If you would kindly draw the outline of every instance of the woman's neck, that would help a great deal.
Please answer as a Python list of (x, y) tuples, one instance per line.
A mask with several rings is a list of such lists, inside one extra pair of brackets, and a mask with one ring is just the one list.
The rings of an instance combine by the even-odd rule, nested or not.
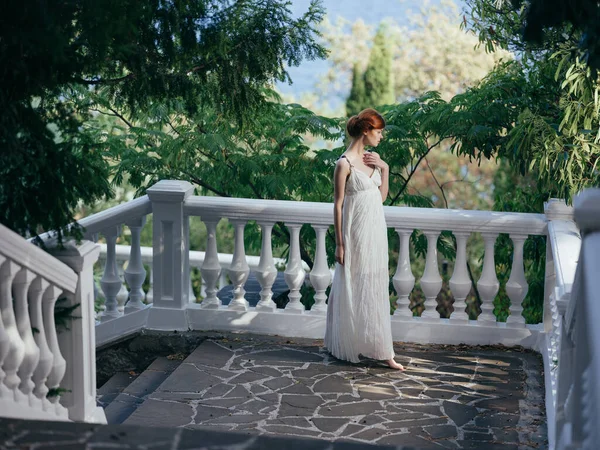
[(352, 153), (356, 153), (359, 157), (363, 156), (366, 150), (365, 146), (361, 138), (357, 138), (352, 140), (346, 151)]

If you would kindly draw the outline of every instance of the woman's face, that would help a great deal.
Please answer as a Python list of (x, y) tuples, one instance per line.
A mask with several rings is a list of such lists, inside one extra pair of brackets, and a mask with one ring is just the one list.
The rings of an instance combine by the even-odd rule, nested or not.
[(383, 139), (383, 129), (370, 129), (365, 135), (364, 139), (364, 143), (366, 146), (377, 147), (382, 139)]

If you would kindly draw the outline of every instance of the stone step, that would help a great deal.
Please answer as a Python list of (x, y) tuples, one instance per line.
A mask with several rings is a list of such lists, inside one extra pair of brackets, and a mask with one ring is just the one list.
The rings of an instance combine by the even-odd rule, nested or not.
[(105, 383), (97, 390), (97, 405), (105, 408), (128, 386), (140, 375), (133, 372), (125, 372), (121, 371), (116, 373)]
[(181, 363), (179, 360), (170, 360), (165, 357), (157, 357), (150, 365), (147, 369), (138, 376), (113, 399), (105, 408), (105, 412), (108, 424), (121, 424), (131, 415), (156, 388), (160, 386)]

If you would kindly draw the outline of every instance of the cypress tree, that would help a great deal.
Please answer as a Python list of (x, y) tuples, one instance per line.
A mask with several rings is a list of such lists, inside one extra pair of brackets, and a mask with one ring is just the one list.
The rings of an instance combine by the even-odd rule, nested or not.
[(392, 62), (392, 54), (386, 39), (384, 26), (380, 26), (375, 36), (368, 63), (364, 76), (364, 85), (368, 106), (373, 107), (387, 104), (391, 104), (395, 102), (395, 97), (393, 85)]
[(354, 64), (353, 70), (352, 85), (351, 91), (346, 103), (346, 113), (348, 117), (356, 114), (368, 106), (368, 100), (366, 96), (364, 77), (362, 72), (361, 72), (358, 64)]

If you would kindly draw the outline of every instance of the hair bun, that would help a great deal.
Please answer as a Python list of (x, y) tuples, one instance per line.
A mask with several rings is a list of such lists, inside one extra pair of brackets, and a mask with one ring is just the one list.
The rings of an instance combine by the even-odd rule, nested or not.
[(383, 129), (385, 126), (385, 121), (379, 112), (373, 109), (367, 108), (359, 113), (358, 115), (354, 115), (348, 119), (346, 127), (347, 132), (351, 137), (356, 138), (366, 131), (373, 129)]

